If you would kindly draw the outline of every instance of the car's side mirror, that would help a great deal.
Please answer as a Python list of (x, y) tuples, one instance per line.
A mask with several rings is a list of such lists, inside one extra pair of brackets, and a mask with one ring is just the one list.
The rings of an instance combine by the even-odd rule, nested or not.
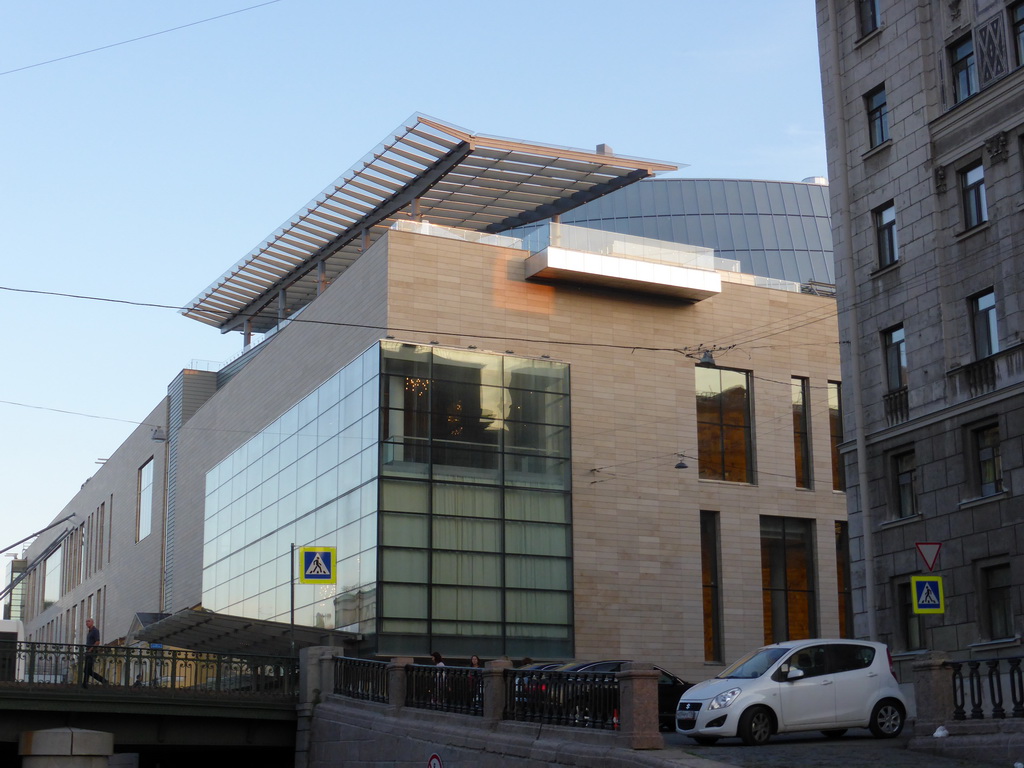
[(802, 678), (805, 676), (804, 670), (794, 667), (787, 672), (786, 678), (788, 680), (794, 680)]

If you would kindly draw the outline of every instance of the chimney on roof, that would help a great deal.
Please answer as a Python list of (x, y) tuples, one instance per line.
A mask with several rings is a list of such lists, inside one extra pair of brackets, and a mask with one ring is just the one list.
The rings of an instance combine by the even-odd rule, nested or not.
[(600, 155), (614, 155), (614, 152), (610, 146), (606, 144), (602, 143), (597, 145), (596, 149), (596, 153)]

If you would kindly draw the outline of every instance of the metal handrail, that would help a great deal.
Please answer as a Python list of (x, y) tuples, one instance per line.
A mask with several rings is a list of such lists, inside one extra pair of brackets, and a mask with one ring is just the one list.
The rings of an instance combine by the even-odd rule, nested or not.
[[(165, 648), (145, 648), (125, 646), (98, 646), (91, 648), (82, 645), (51, 643), (0, 643), (0, 680), (33, 688), (88, 685), (149, 689), (159, 688), (164, 693), (181, 692), (191, 694), (214, 693), (296, 698), (298, 690), (298, 662), (295, 658), (250, 654), (224, 654)], [(84, 679), (86, 660), (92, 657), (92, 669), (105, 683), (98, 679)]]
[(407, 665), (406, 706), (479, 716), (483, 716), (483, 687), (482, 670), (478, 668), (423, 665)]
[(390, 694), (387, 662), (345, 657), (334, 657), (334, 678), (333, 693), (357, 699), (388, 703)]

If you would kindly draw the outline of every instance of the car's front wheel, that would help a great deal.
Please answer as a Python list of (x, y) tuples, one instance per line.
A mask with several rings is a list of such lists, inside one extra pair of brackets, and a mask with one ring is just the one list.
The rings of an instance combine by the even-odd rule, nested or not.
[(902, 732), (905, 720), (905, 712), (903, 706), (897, 701), (893, 699), (886, 699), (877, 703), (873, 709), (869, 726), (871, 733), (877, 738), (895, 738)]
[(773, 723), (771, 712), (765, 707), (758, 706), (747, 709), (741, 716), (738, 727), (738, 734), (746, 746), (758, 746), (767, 743), (772, 733)]

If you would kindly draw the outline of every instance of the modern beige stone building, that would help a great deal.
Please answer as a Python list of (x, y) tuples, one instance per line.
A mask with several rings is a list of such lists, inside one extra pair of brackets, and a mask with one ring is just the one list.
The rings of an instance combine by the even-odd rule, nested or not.
[[(1024, 3), (999, 0), (857, 0), (817, 0), (831, 190), (841, 337), (848, 345), (843, 365), (849, 447), (848, 471), (856, 635), (881, 639), (909, 657), (928, 649), (982, 657), (1020, 653), (1024, 536), (1020, 497), (1024, 484), (1021, 435), (1024, 431), (1024, 356), (1021, 301), (1022, 245), (1021, 186), (1024, 169)], [(940, 605), (937, 582), (914, 577), (941, 578), (945, 603)]]
[[(193, 301), (183, 313), (217, 328), (243, 332), (248, 351), (219, 372), (186, 371), (170, 386), (167, 400), (69, 505), (99, 526), (98, 571), (47, 594), (48, 573), (79, 547), (79, 529), (30, 570), (28, 629), (34, 638), (69, 639), (88, 595), (102, 605), (104, 634), (186, 644), (188, 617), (237, 616), (288, 624), (293, 604), (296, 623), (364, 655), (529, 656), (537, 659), (625, 657), (655, 661), (690, 679), (766, 640), (848, 632), (845, 501), (838, 449), (841, 432), (835, 299), (792, 282), (748, 275), (709, 249), (559, 224), (559, 213), (673, 165), (482, 136), (418, 115)], [(170, 615), (142, 632), (142, 611)], [(88, 517), (106, 502), (104, 523)], [(37, 542), (30, 560), (55, 540)]]

